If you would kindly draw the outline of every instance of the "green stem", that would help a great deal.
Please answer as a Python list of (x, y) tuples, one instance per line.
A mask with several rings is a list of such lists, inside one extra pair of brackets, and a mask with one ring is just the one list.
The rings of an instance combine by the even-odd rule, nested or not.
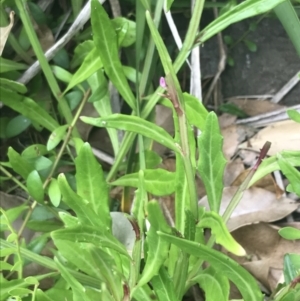
[[(15, 2), (18, 9), (20, 13), (20, 17), (29, 39), (33, 49), (39, 61), (50, 88), (54, 96), (58, 102), (64, 117), (69, 125), (71, 124), (73, 117), (70, 109), (65, 98), (62, 95), (61, 91), (57, 82), (53, 74), (50, 66), (45, 56), (42, 48), (35, 31), (26, 7), (26, 0), (16, 0)], [(75, 137), (80, 137), (78, 130), (75, 127), (73, 133)]]
[[(183, 45), (182, 49), (180, 51), (178, 56), (175, 61), (173, 66), (176, 73), (177, 73), (184, 63), (189, 55), (192, 48), (194, 44), (194, 40), (197, 33), (202, 12), (204, 3), (204, 0), (196, 1), (193, 13)], [(119, 166), (122, 162), (132, 143), (136, 134), (127, 132), (124, 138), (118, 154), (116, 158), (115, 157), (115, 162), (110, 171), (107, 177), (108, 182), (112, 180), (115, 176), (118, 170)], [(163, 93), (164, 89), (159, 86), (146, 104), (141, 113), (141, 117), (145, 119), (147, 118), (153, 109)]]

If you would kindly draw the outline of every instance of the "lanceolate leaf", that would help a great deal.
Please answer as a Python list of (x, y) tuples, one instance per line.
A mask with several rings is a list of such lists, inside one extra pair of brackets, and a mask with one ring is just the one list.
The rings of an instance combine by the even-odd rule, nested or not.
[[(175, 188), (175, 173), (162, 169), (152, 169), (148, 170), (144, 170), (144, 180), (145, 190), (153, 194), (154, 195), (159, 196), (168, 195), (174, 192)], [(134, 173), (132, 174), (125, 175), (110, 184), (117, 186), (126, 186), (139, 187), (139, 173)]]
[(176, 296), (176, 294), (174, 288), (174, 284), (167, 271), (165, 267), (163, 266), (162, 266), (157, 276), (154, 276), (151, 281), (153, 288), (157, 295), (159, 300), (170, 301), (175, 301), (179, 300)]
[(78, 195), (89, 202), (97, 215), (97, 216), (106, 227), (111, 227), (111, 221), (109, 208), (108, 189), (103, 173), (101, 166), (95, 158), (92, 152), (90, 145), (86, 142), (81, 148), (78, 156), (75, 161), (76, 169), (76, 177), (77, 191)]
[(221, 273), (225, 276), (236, 285), (245, 300), (250, 301), (263, 301), (263, 296), (259, 288), (255, 279), (243, 268), (236, 262), (225, 255), (204, 245), (199, 244), (194, 242), (172, 236), (158, 231), (157, 234), (167, 241), (179, 247), (183, 251), (194, 256), (202, 259), (210, 263), (213, 268)]
[(95, 126), (102, 127), (114, 128), (137, 133), (152, 139), (174, 151), (179, 153), (179, 149), (176, 145), (172, 138), (165, 130), (158, 126), (148, 121), (141, 118), (135, 116), (131, 116), (120, 114), (114, 114), (107, 117), (98, 118), (86, 117), (81, 117), (81, 120), (84, 122)]
[(148, 218), (151, 225), (150, 229), (147, 233), (146, 241), (148, 246), (148, 254), (145, 266), (138, 284), (139, 287), (144, 285), (150, 281), (152, 277), (158, 274), (160, 268), (166, 259), (168, 255), (169, 247), (169, 243), (157, 235), (156, 231), (161, 230), (168, 233), (171, 233), (171, 229), (166, 222), (159, 205), (157, 201), (150, 201), (147, 206), (148, 214)]
[(116, 33), (110, 20), (107, 14), (102, 6), (98, 0), (92, 0), (91, 5), (91, 21), (92, 25), (94, 42), (99, 55), (102, 61), (105, 71), (112, 82), (119, 92), (129, 105), (133, 109), (135, 109), (135, 98), (127, 81), (123, 72), (121, 63), (119, 57)]
[(58, 127), (57, 127), (51, 134), (48, 140), (47, 145), (47, 150), (49, 151), (53, 149), (59, 144), (66, 134), (66, 131), (68, 127), (68, 125), (63, 125)]
[(236, 242), (229, 232), (221, 216), (215, 212), (211, 211), (212, 212), (205, 212), (203, 216), (200, 218), (200, 222), (197, 225), (197, 227), (206, 228), (210, 228), (212, 231), (216, 238), (216, 242), (224, 247), (229, 251), (236, 255), (241, 256), (245, 256), (246, 254), (245, 250)]
[(210, 207), (210, 209), (216, 212), (219, 212), (220, 204), (223, 188), (223, 174), (226, 162), (222, 152), (223, 138), (220, 133), (217, 117), (212, 111), (208, 116), (206, 120), (205, 130), (200, 136), (198, 141), (199, 151), (198, 171), (204, 183)]
[(83, 300), (90, 301), (85, 292), (85, 289), (76, 279), (63, 265), (63, 264), (59, 262), (59, 261), (55, 256), (54, 261), (55, 261), (60, 272), (62, 276), (71, 287), (73, 292), (73, 300), (76, 301), (81, 301)]
[(244, 19), (266, 12), (277, 6), (279, 4), (286, 0), (248, 0), (241, 3), (225, 13), (217, 18), (216, 20), (212, 22), (199, 33), (198, 38), (196, 45), (204, 42), (230, 25)]
[(216, 301), (214, 300), (223, 301), (227, 301), (229, 298), (229, 282), (227, 278), (218, 271), (215, 270), (211, 267), (210, 267), (206, 269), (194, 279), (192, 279), (198, 282), (200, 287), (204, 290), (205, 294), (206, 301)]
[(52, 132), (52, 131), (56, 129), (59, 125), (56, 120), (51, 117), (48, 112), (31, 99), (18, 94), (14, 92), (8, 90), (2, 87), (0, 87), (1, 100), (4, 104), (28, 118), (32, 121), (37, 123)]
[(103, 221), (100, 220), (96, 213), (93, 209), (92, 205), (83, 199), (71, 189), (64, 175), (62, 173), (58, 178), (58, 182), (60, 190), (63, 196), (63, 201), (73, 210), (74, 210), (78, 218), (82, 225), (88, 225), (98, 227), (104, 227)]
[(299, 196), (300, 196), (300, 172), (294, 167), (286, 160), (283, 157), (279, 152), (277, 155), (277, 160), (281, 170), (288, 179), (290, 183), (287, 188), (287, 191), (292, 192), (293, 192)]
[(129, 257), (126, 249), (110, 232), (105, 229), (101, 229), (91, 226), (78, 226), (70, 228), (58, 230), (51, 233), (52, 239), (69, 240), (75, 242), (80, 242), (91, 243), (98, 247), (105, 248), (109, 248), (115, 250), (121, 254)]

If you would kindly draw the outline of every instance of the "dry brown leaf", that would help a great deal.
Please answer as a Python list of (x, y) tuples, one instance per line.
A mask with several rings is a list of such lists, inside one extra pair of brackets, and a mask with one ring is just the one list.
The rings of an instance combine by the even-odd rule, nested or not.
[(224, 113), (218, 117), (219, 124), (220, 128), (225, 128), (229, 126), (234, 124), (237, 118), (237, 116), (226, 113)]
[(252, 128), (247, 126), (241, 125), (231, 125), (231, 126), (221, 129), (221, 133), (224, 138), (223, 147), (223, 149), (224, 155), (226, 159), (230, 159), (235, 153), (238, 148), (238, 145), (243, 141), (251, 137), (252, 137), (256, 130)]
[(242, 98), (238, 99), (233, 99), (229, 100), (229, 103), (231, 103), (235, 105), (249, 116), (254, 116), (274, 111), (280, 109), (281, 109), (285, 107), (275, 103), (273, 103), (268, 100), (262, 100), (258, 99), (256, 100), (248, 98)]
[(272, 144), (270, 149), (268, 153), (270, 155), (274, 155), (278, 152), (285, 150), (300, 150), (300, 125), (292, 120), (287, 120), (281, 121), (268, 126), (260, 131), (253, 137), (248, 141), (239, 145), (239, 148), (252, 150), (258, 153), (266, 141), (270, 141)]
[[(299, 205), (294, 201), (288, 198), (282, 197), (277, 200), (276, 194), (261, 188), (253, 187), (244, 192), (243, 197), (233, 213), (227, 224), (230, 231), (232, 231), (246, 225), (261, 222), (269, 222), (278, 220), (286, 216), (295, 210), (296, 210)], [(226, 187), (223, 191), (223, 195), (221, 203), (220, 214), (222, 215), (227, 207), (238, 187)], [(199, 201), (199, 205), (209, 208), (207, 199), (207, 195)]]
[(231, 186), (233, 181), (241, 174), (243, 173), (245, 169), (242, 160), (239, 158), (227, 163), (224, 172), (224, 181), (223, 179), (224, 186)]
[[(276, 193), (277, 198), (279, 198), (284, 192), (284, 191), (280, 189), (280, 188), (276, 183), (274, 179), (271, 174), (269, 174), (262, 178), (252, 185), (252, 187), (258, 187), (263, 188), (274, 193)], [(231, 186), (240, 186), (244, 181), (251, 170), (252, 169), (246, 169), (248, 170), (244, 170), (231, 184)]]
[(1, 56), (6, 43), (8, 37), (11, 30), (13, 26), (14, 20), (14, 11), (11, 11), (9, 16), (10, 18), (10, 22), (7, 26), (3, 27), (0, 27), (0, 56)]
[(283, 258), (285, 253), (298, 253), (300, 249), (300, 241), (291, 241), (281, 238), (278, 232), (279, 228), (263, 223), (246, 226), (232, 232), (233, 236), (239, 244), (241, 244), (249, 256), (243, 258), (235, 256), (224, 251), (226, 253), (240, 263), (264, 285), (272, 292), (276, 286), (279, 279), (280, 279), (283, 266)]

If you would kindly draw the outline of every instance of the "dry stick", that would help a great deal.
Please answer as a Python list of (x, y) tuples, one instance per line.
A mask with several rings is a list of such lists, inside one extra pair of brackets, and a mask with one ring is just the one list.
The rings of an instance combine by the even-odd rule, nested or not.
[[(237, 121), (236, 124), (243, 124), (250, 125), (254, 127), (258, 127), (265, 126), (271, 123), (273, 123), (277, 121), (280, 121), (289, 119), (289, 118), (286, 112), (287, 108), (283, 108), (274, 111), (258, 115), (253, 117), (242, 119)], [(293, 109), (299, 112), (300, 112), (300, 105), (298, 104), (299, 105), (290, 106), (289, 109)]]
[(300, 80), (300, 71), (298, 71), (281, 89), (275, 94), (271, 101), (273, 103), (277, 103), (281, 101), (284, 97), (287, 94), (291, 91)]
[[(220, 60), (219, 61), (217, 73), (215, 75), (212, 82), (204, 99), (204, 104), (206, 104), (207, 103), (220, 76), (225, 68), (226, 62), (226, 58), (227, 58), (225, 49), (222, 37), (222, 33), (220, 32), (217, 34), (219, 49)], [(214, 12), (214, 16), (216, 20), (218, 17), (218, 12), (216, 7), (215, 6), (213, 10)], [(215, 108), (216, 106), (216, 101), (215, 103)]]
[[(51, 170), (47, 178), (43, 184), (43, 190), (47, 187), (51, 180), (51, 178), (55, 171), (60, 159), (61, 158), (66, 147), (71, 137), (72, 132), (85, 104), (87, 101), (90, 94), (90, 89), (88, 89), (86, 93), (85, 93), (82, 101), (74, 117), (70, 126), (69, 125), (68, 131), (63, 143), (57, 156), (54, 162)], [(20, 228), (18, 233), (18, 237), (20, 237), (21, 236), (30, 217), (34, 209), (37, 205), (37, 201), (34, 201), (30, 207), (24, 220)]]

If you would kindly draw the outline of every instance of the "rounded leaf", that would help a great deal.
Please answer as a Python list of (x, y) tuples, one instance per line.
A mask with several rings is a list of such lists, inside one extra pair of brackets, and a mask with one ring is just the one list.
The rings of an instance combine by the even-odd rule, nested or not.
[(58, 207), (60, 203), (61, 199), (61, 193), (58, 184), (57, 180), (52, 178), (52, 179), (49, 186), (48, 191), (49, 197), (51, 202), (53, 206)]
[(40, 203), (43, 203), (44, 199), (44, 190), (42, 181), (37, 171), (35, 170), (34, 170), (28, 175), (27, 180), (27, 188), (30, 195), (33, 199)]
[(31, 123), (30, 119), (27, 118), (22, 115), (18, 115), (9, 121), (6, 128), (6, 136), (7, 138), (16, 136), (23, 132), (24, 131), (29, 127)]
[(286, 239), (289, 240), (293, 240), (300, 239), (300, 230), (292, 227), (284, 227), (278, 231), (280, 235), (281, 236)]

